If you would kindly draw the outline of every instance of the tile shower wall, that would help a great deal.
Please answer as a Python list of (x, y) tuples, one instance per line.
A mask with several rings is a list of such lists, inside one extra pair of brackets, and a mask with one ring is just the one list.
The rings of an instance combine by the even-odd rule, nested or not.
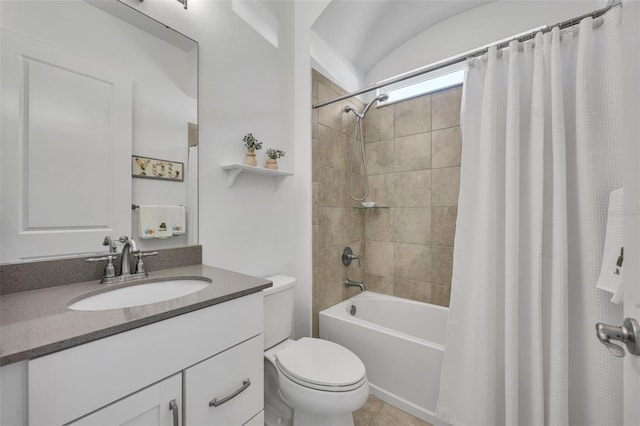
[[(354, 100), (335, 104), (312, 111), (312, 141), (313, 241), (313, 282), (312, 327), (313, 336), (318, 336), (318, 312), (341, 301), (346, 297), (342, 283), (347, 277), (353, 280), (363, 280), (364, 262), (360, 269), (355, 261), (349, 268), (342, 265), (340, 256), (345, 246), (349, 246), (364, 259), (364, 216), (361, 209), (353, 209), (360, 204), (351, 200), (347, 192), (347, 173), (351, 159), (351, 144), (355, 122), (353, 114), (348, 115), (343, 113), (344, 107), (351, 105), (360, 110), (364, 107), (360, 102)], [(312, 70), (312, 99), (313, 103), (334, 98), (347, 92), (314, 70)], [(362, 178), (358, 171), (353, 183), (354, 192), (362, 193)]]
[(367, 254), (365, 265), (365, 281), (371, 290), (401, 297), (445, 306), (449, 304), (453, 258), (453, 249), (460, 175), (461, 134), (459, 124), (462, 87), (450, 89), (379, 108), (372, 108), (365, 118), (365, 135), (371, 192), (368, 199), (388, 208), (365, 210), (365, 246)]
[[(361, 111), (364, 105), (357, 100), (351, 100), (312, 110), (313, 178), (313, 335), (318, 336), (318, 312), (358, 293), (358, 289), (344, 289), (342, 284), (345, 279), (364, 280), (370, 290), (416, 300), (448, 306), (450, 292), (454, 237), (459, 183), (461, 140), (459, 121), (461, 86), (384, 107), (370, 109), (364, 121), (370, 191), (367, 199), (387, 208), (361, 209), (360, 204), (351, 200), (347, 192), (347, 176), (350, 163), (355, 116), (342, 112), (349, 103)], [(316, 71), (312, 70), (312, 103), (335, 98), (347, 92)], [(344, 246), (349, 246), (364, 259), (360, 269), (355, 262), (347, 268), (342, 265), (340, 258)], [(363, 194), (361, 158), (357, 156), (353, 187), (356, 194)]]

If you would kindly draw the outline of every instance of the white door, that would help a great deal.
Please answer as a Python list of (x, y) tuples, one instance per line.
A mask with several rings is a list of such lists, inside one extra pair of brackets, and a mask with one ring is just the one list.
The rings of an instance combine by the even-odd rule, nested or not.
[[(640, 153), (640, 5), (636, 2), (623, 2), (623, 22), (625, 62), (624, 90), (625, 154), (625, 171), (624, 175), (625, 199), (625, 229), (624, 238), (625, 250), (624, 273), (624, 317), (640, 320)], [(627, 353), (623, 360), (624, 412), (624, 425), (640, 425), (640, 356), (634, 356)]]
[(131, 192), (132, 92), (131, 81), (119, 73), (106, 69), (100, 64), (3, 28), (1, 36), (1, 80), (2, 102), (1, 189), (2, 203), (0, 262), (11, 262), (33, 258), (93, 252), (99, 251), (105, 235), (129, 234), (131, 229)]
[(96, 426), (100, 425), (127, 426), (177, 426), (181, 425), (182, 405), (181, 399), (182, 393), (182, 374), (178, 373), (154, 385), (144, 389), (77, 421), (70, 423), (69, 426)]

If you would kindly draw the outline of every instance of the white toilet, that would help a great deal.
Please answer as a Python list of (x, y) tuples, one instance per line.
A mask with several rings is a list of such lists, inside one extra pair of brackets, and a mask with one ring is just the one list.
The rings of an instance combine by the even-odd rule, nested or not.
[(264, 290), (265, 421), (266, 425), (323, 426), (354, 426), (352, 413), (364, 405), (369, 394), (369, 387), (363, 363), (356, 355), (347, 349), (333, 342), (312, 338), (303, 338), (297, 341), (290, 339), (292, 329), (295, 279), (284, 274), (265, 278), (273, 282), (273, 287)]

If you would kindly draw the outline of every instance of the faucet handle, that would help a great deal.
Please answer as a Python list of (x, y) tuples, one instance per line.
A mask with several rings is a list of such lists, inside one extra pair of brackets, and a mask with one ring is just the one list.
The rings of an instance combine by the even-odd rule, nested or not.
[(147, 272), (144, 265), (143, 258), (143, 257), (152, 256), (158, 255), (158, 252), (143, 252), (139, 251), (134, 253), (134, 255), (137, 259), (135, 272), (138, 273), (145, 273)]
[(119, 242), (124, 244), (125, 243), (129, 240), (129, 237), (125, 235), (121, 235), (118, 239)]
[(115, 267), (113, 263), (114, 259), (118, 256), (114, 253), (103, 257), (85, 259), (85, 262), (90, 263), (94, 263), (102, 261), (107, 261), (107, 265), (105, 267), (105, 274), (103, 278), (111, 278), (115, 277)]

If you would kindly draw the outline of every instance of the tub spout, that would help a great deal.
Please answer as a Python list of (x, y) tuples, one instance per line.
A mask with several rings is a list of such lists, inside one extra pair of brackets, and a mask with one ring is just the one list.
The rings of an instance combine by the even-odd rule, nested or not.
[(361, 291), (366, 291), (366, 288), (364, 282), (353, 281), (347, 278), (344, 283), (345, 288), (353, 287), (357, 287), (360, 288)]

